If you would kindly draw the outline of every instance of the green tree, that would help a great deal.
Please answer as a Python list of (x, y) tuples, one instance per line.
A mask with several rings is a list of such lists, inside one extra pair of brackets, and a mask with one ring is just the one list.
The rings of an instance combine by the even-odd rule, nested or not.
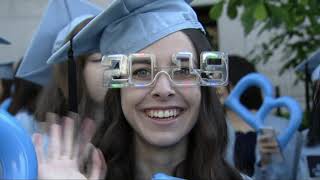
[[(268, 62), (276, 49), (282, 48), (283, 56), (278, 60), (283, 62), (283, 66), (281, 68), (279, 73), (281, 74), (287, 70), (295, 67), (304, 60), (308, 58), (310, 54), (316, 51), (320, 46), (320, 0), (221, 0), (214, 4), (210, 11), (209, 15), (211, 19), (216, 20), (220, 17), (223, 11), (223, 7), (226, 6), (227, 15), (230, 19), (234, 19), (239, 15), (246, 35), (247, 35), (255, 28), (259, 28), (258, 36), (263, 32), (272, 30), (272, 37), (255, 48), (250, 54), (254, 55), (249, 58), (256, 62)], [(239, 8), (244, 9), (240, 15)]]

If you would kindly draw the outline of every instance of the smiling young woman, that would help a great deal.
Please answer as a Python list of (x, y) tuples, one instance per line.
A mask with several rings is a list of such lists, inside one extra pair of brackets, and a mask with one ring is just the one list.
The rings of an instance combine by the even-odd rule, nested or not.
[[(214, 86), (222, 85), (226, 81), (227, 73), (226, 57), (220, 58), (221, 53), (213, 53), (212, 59), (221, 59), (216, 66), (216, 62), (210, 63), (203, 59), (203, 53), (212, 51), (203, 29), (188, 1), (180, 0), (115, 0), (107, 9), (95, 18), (74, 38), (73, 47), (77, 46), (86, 51), (100, 51), (103, 56), (102, 64), (108, 67), (104, 74), (104, 83), (109, 88), (104, 100), (104, 119), (93, 139), (92, 144), (101, 151), (105, 160), (101, 159), (98, 164), (92, 163), (95, 170), (101, 174), (105, 175), (105, 179), (112, 180), (125, 179), (130, 180), (150, 180), (155, 173), (162, 172), (172, 176), (192, 180), (198, 179), (213, 180), (236, 180), (247, 179), (225, 161), (225, 153), (228, 140), (227, 127), (222, 107), (217, 97)], [(67, 178), (70, 173), (79, 174), (79, 170), (66, 164), (73, 158), (64, 156), (59, 160), (60, 170), (63, 165), (70, 172), (61, 171)], [(219, 67), (221, 83), (214, 81), (216, 68), (209, 69), (213, 66)], [(46, 165), (40, 164), (43, 168), (41, 172), (43, 174), (53, 168), (55, 164)], [(66, 46), (57, 53), (54, 57), (64, 56), (70, 47)], [(107, 164), (107, 171), (101, 170), (101, 160)], [(60, 136), (53, 135), (53, 139), (61, 140)], [(53, 57), (49, 62), (58, 61)], [(107, 59), (111, 56), (115, 59)]]
[[(224, 157), (227, 140), (227, 129), (222, 108), (216, 95), (215, 90), (209, 87), (192, 86), (188, 87), (179, 87), (174, 85), (166, 74), (158, 74), (151, 87), (141, 88), (135, 88), (109, 89), (105, 99), (105, 106), (109, 108), (105, 113), (104, 125), (100, 129), (93, 142), (105, 155), (108, 168), (107, 179), (148, 179), (155, 173), (159, 171), (175, 176), (188, 179), (241, 179), (240, 175), (224, 161)], [(140, 51), (142, 53), (150, 53), (155, 54), (157, 67), (167, 67), (171, 65), (172, 55), (186, 50), (194, 54), (193, 62), (195, 67), (199, 65), (199, 53), (210, 49), (209, 43), (200, 30), (186, 29), (169, 35)], [(165, 48), (174, 43), (176, 45), (169, 48)]]

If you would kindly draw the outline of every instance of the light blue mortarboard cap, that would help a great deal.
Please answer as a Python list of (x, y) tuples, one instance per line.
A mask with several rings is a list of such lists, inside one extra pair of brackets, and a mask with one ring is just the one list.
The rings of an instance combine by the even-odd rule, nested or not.
[(0, 79), (5, 79), (12, 80), (14, 77), (14, 73), (13, 66), (14, 62), (12, 61), (8, 61), (10, 62), (6, 62), (0, 63)]
[(16, 76), (33, 82), (42, 85), (46, 85), (50, 81), (52, 69), (52, 66), (48, 65), (46, 62), (53, 52), (62, 46), (70, 32), (80, 23), (89, 18), (92, 18), (101, 12), (102, 10), (98, 7), (91, 3), (86, 0), (50, 0), (50, 1), (36, 32), (33, 37), (28, 49), (25, 55), (17, 72)]
[(7, 40), (1, 37), (0, 38), (0, 44), (10, 45), (11, 43)]
[[(195, 13), (189, 4), (191, 1), (179, 0), (114, 0), (107, 8), (107, 9), (96, 17), (72, 39), (73, 53), (76, 56), (86, 53), (100, 52), (105, 55), (108, 54), (115, 54), (120, 53), (125, 54), (137, 52), (160, 39), (174, 32), (184, 29), (200, 29), (204, 31), (203, 27), (199, 22)], [(49, 58), (48, 63), (57, 63), (67, 59), (68, 51), (70, 48), (70, 41)]]
[[(1, 62), (0, 65), (0, 79), (13, 79), (14, 76), (13, 67), (14, 62), (13, 61), (9, 61), (7, 62)], [(9, 41), (1, 37), (0, 38), (0, 44), (8, 45), (12, 44)]]
[(317, 50), (317, 51), (310, 56), (310, 58), (309, 58), (298, 65), (295, 69), (295, 70), (300, 72), (304, 72), (305, 70), (306, 64), (308, 69), (307, 69), (310, 74), (312, 74), (312, 73), (320, 63), (320, 49)]

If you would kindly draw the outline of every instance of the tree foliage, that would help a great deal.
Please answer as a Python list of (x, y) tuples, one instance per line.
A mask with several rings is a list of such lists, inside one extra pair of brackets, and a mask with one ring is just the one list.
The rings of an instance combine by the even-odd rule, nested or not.
[[(280, 74), (291, 68), (295, 67), (300, 63), (307, 58), (320, 47), (320, 0), (222, 0), (213, 5), (210, 11), (209, 15), (211, 19), (216, 20), (222, 15), (224, 4), (226, 7), (227, 14), (230, 19), (234, 19), (239, 16), (245, 32), (247, 36), (254, 28), (258, 28), (259, 34), (266, 31), (271, 31), (272, 35), (270, 39), (260, 44), (251, 52), (254, 55), (251, 57), (254, 62), (268, 62), (273, 54), (280, 48), (283, 53), (282, 57), (278, 60), (283, 62), (283, 65), (280, 70)], [(239, 9), (243, 9), (241, 15)]]

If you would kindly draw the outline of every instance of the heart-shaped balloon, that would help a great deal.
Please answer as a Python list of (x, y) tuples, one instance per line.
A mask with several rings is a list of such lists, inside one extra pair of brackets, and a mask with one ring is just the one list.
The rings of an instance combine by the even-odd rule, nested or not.
[(26, 131), (16, 122), (17, 120), (4, 109), (0, 109), (0, 155), (0, 179), (37, 179), (37, 160), (35, 150), (30, 137)]
[[(277, 140), (282, 150), (285, 147), (291, 138), (300, 126), (302, 119), (302, 111), (298, 103), (293, 99), (289, 97), (282, 97), (275, 99), (273, 93), (273, 88), (269, 80), (264, 76), (260, 74), (256, 73), (251, 73), (241, 79), (232, 91), (225, 101), (225, 105), (233, 111), (235, 112), (243, 119), (253, 128), (257, 131), (264, 127), (264, 121), (273, 108), (282, 107), (286, 107), (290, 113), (289, 126), (277, 136)], [(240, 98), (243, 92), (248, 88), (253, 86), (259, 87), (263, 91), (264, 100), (259, 110), (255, 114), (250, 111), (240, 103)]]

